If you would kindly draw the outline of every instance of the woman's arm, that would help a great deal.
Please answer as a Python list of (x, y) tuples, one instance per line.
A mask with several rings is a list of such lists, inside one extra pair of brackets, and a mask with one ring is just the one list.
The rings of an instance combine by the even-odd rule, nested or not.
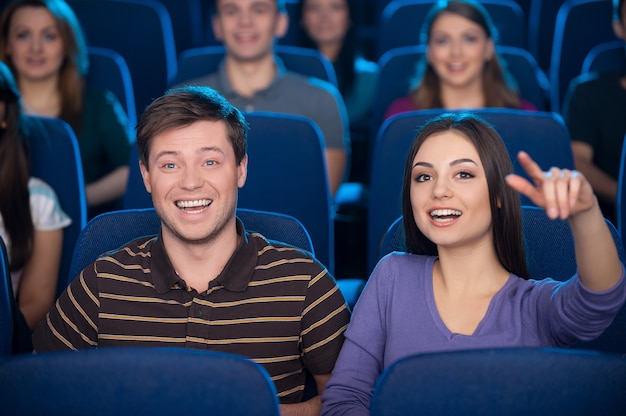
[(566, 169), (552, 168), (546, 173), (524, 152), (519, 152), (518, 159), (521, 165), (533, 180), (535, 185), (518, 175), (511, 174), (505, 179), (509, 185), (532, 200), (536, 205), (545, 209), (548, 216), (553, 219), (569, 219), (574, 239), (577, 265), (579, 277), (584, 286), (593, 291), (607, 290), (616, 285), (622, 274), (622, 267), (613, 238), (605, 222), (596, 197), (588, 180), (579, 172)]
[(121, 166), (116, 169), (107, 175), (93, 182), (86, 186), (86, 191), (87, 203), (89, 207), (96, 206), (119, 198), (123, 196), (125, 192), (128, 180), (129, 170), (129, 166)]
[(55, 300), (58, 281), (58, 274), (61, 258), (63, 235), (62, 229), (47, 231), (35, 230), (32, 253), (24, 269), (20, 280), (18, 306), (25, 318), (29, 327), (32, 331), (51, 308)]

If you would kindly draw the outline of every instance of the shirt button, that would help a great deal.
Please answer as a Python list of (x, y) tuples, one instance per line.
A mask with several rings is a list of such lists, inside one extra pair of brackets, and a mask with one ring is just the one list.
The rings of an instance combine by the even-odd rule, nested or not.
[(196, 308), (194, 312), (195, 317), (198, 318), (202, 318), (203, 316), (202, 310), (198, 308)]

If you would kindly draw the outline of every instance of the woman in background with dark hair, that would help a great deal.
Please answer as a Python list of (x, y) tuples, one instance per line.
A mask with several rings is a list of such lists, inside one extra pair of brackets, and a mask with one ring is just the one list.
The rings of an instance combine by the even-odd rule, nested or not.
[(32, 349), (30, 334), (54, 303), (57, 286), (63, 235), (62, 229), (71, 223), (69, 217), (63, 212), (51, 187), (39, 179), (29, 176), (29, 161), (26, 148), (26, 121), (22, 115), (20, 105), (20, 96), (9, 68), (0, 61), (0, 236), (4, 241), (8, 251), (13, 293), (17, 303), (14, 343), (14, 352), (28, 352)]
[(85, 40), (77, 18), (68, 4), (62, 0), (15, 0), (6, 7), (0, 20), (0, 57), (11, 69), (17, 81), (22, 97), (23, 111), (28, 114), (60, 118), (68, 122), (75, 131), (79, 144), (90, 217), (115, 208), (126, 189), (131, 144), (127, 117), (116, 97), (109, 91), (87, 89), (85, 83), (88, 70), (88, 58)]
[[(588, 181), (578, 172), (554, 167), (545, 173), (526, 153), (520, 152), (517, 159), (535, 185), (515, 174), (504, 143), (496, 131), (483, 120), (469, 113), (443, 115), (428, 122), (417, 133), (406, 160), (402, 194), (402, 203), (407, 253), (391, 253), (379, 261), (355, 307), (342, 349), (322, 397), (323, 415), (369, 414), (371, 396), (376, 380), (383, 370), (400, 359), (414, 354), (467, 349), (521, 347), (557, 347), (597, 338), (612, 321), (626, 299), (626, 283), (616, 246)], [(521, 210), (518, 192), (527, 196), (551, 218), (568, 219), (575, 241), (577, 273), (564, 283), (550, 279), (530, 280), (524, 253)]]
[(301, 24), (306, 35), (303, 46), (317, 49), (332, 62), (337, 78), (339, 90), (343, 97), (351, 124), (364, 121), (372, 108), (378, 76), (378, 64), (366, 60), (360, 53), (358, 34), (357, 4), (352, 0), (301, 0)]
[(504, 68), (496, 52), (497, 32), (489, 15), (481, 4), (472, 0), (437, 1), (424, 21), (421, 32), (421, 43), (428, 46), (422, 61), (418, 62), (417, 72), (408, 95), (395, 100), (386, 111), (385, 119), (395, 114), (414, 110), (439, 108), (452, 109), (466, 109), (492, 107), (514, 108), (530, 110), (536, 110), (535, 106), (519, 97), (514, 82)]

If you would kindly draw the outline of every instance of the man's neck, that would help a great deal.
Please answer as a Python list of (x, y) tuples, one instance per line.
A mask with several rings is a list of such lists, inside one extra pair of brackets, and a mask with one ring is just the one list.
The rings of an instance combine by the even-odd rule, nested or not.
[(162, 234), (164, 246), (171, 263), (179, 277), (185, 281), (187, 285), (200, 293), (206, 291), (210, 282), (216, 278), (223, 270), (228, 263), (235, 252), (241, 240), (240, 235), (233, 229), (231, 229), (236, 232), (226, 232), (217, 239), (201, 244), (189, 244), (169, 235), (165, 232)]
[(278, 70), (273, 54), (261, 59), (253, 61), (244, 61), (235, 59), (227, 55), (226, 62), (226, 71), (229, 82), (236, 93), (247, 98), (253, 97), (256, 92), (263, 90), (269, 87), (273, 81)]

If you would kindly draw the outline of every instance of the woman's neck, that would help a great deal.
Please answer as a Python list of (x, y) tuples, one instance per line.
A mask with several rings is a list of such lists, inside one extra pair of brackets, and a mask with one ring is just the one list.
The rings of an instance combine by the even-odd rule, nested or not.
[(510, 276), (510, 274), (499, 261), (494, 249), (487, 248), (474, 250), (452, 250), (439, 248), (438, 277), (448, 292), (471, 293), (492, 292), (494, 288), (498, 288), (502, 286)]
[(454, 87), (441, 84), (441, 100), (444, 108), (449, 109), (461, 109), (482, 108), (486, 107), (486, 100), (481, 83), (473, 83), (465, 87)]
[(58, 117), (61, 112), (61, 97), (58, 85), (57, 78), (39, 81), (19, 80), (19, 88), (22, 98), (22, 102), (24, 113), (50, 117)]
[(342, 44), (338, 42), (330, 43), (318, 44), (318, 48), (321, 53), (332, 62), (335, 62), (338, 58), (341, 50)]

